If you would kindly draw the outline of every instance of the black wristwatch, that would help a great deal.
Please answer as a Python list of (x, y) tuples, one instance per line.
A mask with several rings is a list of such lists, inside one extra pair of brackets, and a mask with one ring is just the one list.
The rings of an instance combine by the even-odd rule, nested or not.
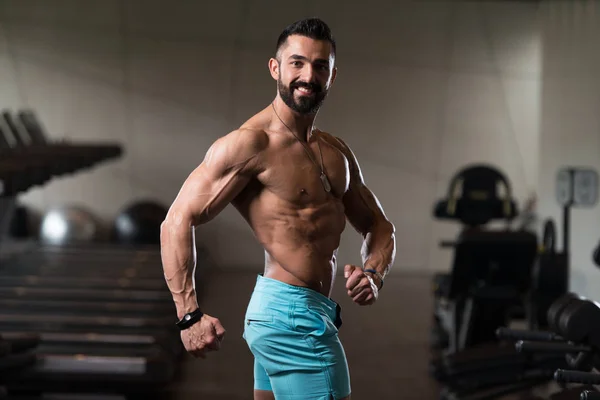
[(181, 330), (183, 330), (187, 329), (193, 325), (200, 320), (203, 315), (204, 315), (202, 312), (199, 308), (194, 311), (186, 314), (185, 314), (181, 320), (176, 323), (177, 327)]

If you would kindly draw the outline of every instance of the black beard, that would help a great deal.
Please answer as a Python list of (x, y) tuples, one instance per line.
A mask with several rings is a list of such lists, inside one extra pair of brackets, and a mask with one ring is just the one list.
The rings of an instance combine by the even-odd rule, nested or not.
[[(303, 82), (292, 82), (289, 87), (284, 85), (282, 81), (278, 78), (278, 92), (284, 103), (292, 110), (302, 115), (306, 115), (315, 114), (321, 106), (327, 95), (327, 92), (322, 90), (319, 84), (310, 84)], [(300, 99), (296, 100), (293, 95), (294, 90), (301, 87), (305, 87), (309, 88), (314, 92), (313, 96), (301, 96)]]

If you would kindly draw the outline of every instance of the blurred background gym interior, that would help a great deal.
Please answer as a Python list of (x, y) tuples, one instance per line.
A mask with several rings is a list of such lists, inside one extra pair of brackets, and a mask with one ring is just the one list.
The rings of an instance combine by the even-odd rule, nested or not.
[[(318, 126), (343, 138), (356, 153), (368, 186), (375, 192), (396, 229), (397, 258), (375, 307), (353, 305), (339, 278), (332, 297), (343, 306), (344, 325), (339, 334), (348, 356), (354, 399), (561, 399), (598, 398), (596, 369), (600, 342), (600, 312), (594, 301), (600, 292), (599, 254), (595, 252), (600, 236), (597, 170), (600, 166), (600, 6), (597, 1), (415, 1), (125, 0), (0, 0), (0, 354), (0, 399), (252, 399), (253, 358), (242, 338), (244, 312), (258, 273), (263, 271), (264, 255), (245, 222), (231, 206), (196, 233), (198, 253), (197, 281), (201, 308), (220, 319), (228, 332), (222, 349), (199, 361), (182, 351), (172, 299), (164, 281), (160, 257), (159, 226), (187, 175), (198, 165), (212, 142), (234, 129), (273, 99), (276, 87), (266, 68), (278, 35), (287, 24), (315, 15), (328, 22), (338, 43), (338, 78), (318, 117)], [(360, 264), (361, 237), (347, 226), (339, 252), (338, 265)]]

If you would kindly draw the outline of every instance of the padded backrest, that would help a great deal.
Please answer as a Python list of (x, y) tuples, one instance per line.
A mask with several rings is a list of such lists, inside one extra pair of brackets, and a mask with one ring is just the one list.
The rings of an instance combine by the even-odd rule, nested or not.
[(507, 177), (498, 169), (490, 165), (475, 164), (466, 167), (459, 171), (452, 179), (449, 186), (447, 197), (437, 202), (434, 209), (434, 217), (440, 219), (446, 219), (459, 221), (468, 226), (484, 225), (493, 220), (502, 220), (509, 221), (515, 218), (518, 212), (516, 203), (512, 197), (512, 189)]
[(537, 254), (537, 238), (535, 234), (524, 231), (501, 231), (467, 230), (461, 236), (457, 242), (455, 249), (452, 275), (449, 291), (449, 297), (454, 298), (463, 295), (479, 285), (484, 285), (488, 287), (513, 286), (519, 292), (523, 293), (529, 289), (531, 285), (532, 270)]

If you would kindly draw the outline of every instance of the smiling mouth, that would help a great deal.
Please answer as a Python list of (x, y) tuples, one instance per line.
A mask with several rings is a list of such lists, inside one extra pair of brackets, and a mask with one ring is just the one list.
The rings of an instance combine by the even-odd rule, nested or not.
[(314, 91), (312, 89), (304, 87), (299, 87), (295, 89), (302, 94), (306, 95), (310, 95), (314, 94)]

